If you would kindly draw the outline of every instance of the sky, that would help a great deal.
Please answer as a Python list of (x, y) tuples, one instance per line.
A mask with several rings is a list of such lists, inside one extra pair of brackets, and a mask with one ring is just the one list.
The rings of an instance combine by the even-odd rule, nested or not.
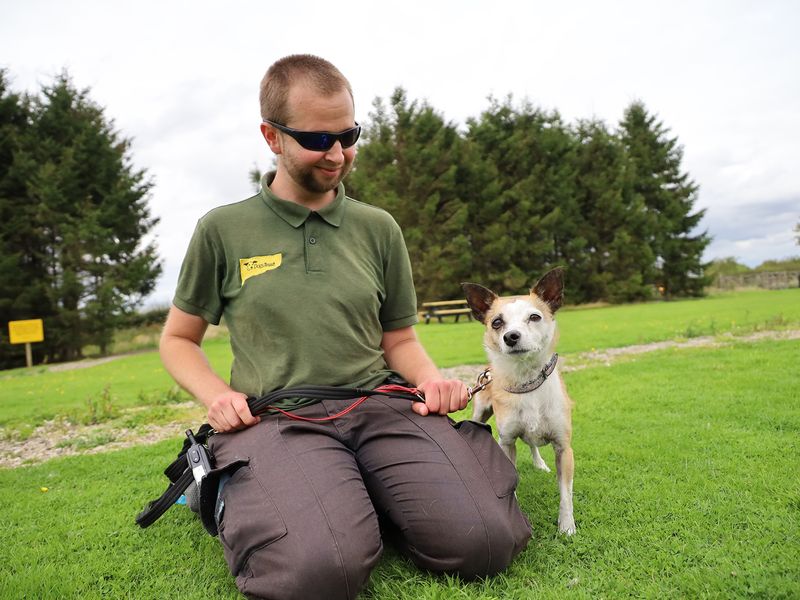
[(525, 99), (546, 110), (557, 110), (567, 123), (595, 117), (614, 128), (631, 101), (641, 100), (684, 146), (683, 168), (700, 187), (695, 209), (706, 211), (700, 227), (714, 237), (703, 258), (733, 257), (752, 268), (766, 260), (800, 255), (793, 229), (800, 219), (800, 10), (799, 1), (620, 0), (510, 1), (367, 1), (229, 2), (149, 0), (125, 1), (0, 0), (0, 67), (7, 70), (12, 89), (35, 93), (66, 68), (77, 88), (90, 88), (90, 98), (102, 106), (123, 137), (132, 139), (131, 161), (154, 181), (149, 207), (160, 222), (154, 232), (165, 269), (147, 305), (167, 305), (172, 298), (182, 258), (197, 219), (214, 207), (243, 199), (254, 193), (247, 174), (255, 167), (265, 171), (273, 159), (259, 131), (258, 83), (270, 63), (293, 52), (319, 54), (334, 63), (353, 84), (357, 121), (368, 122), (374, 98), (388, 98), (396, 86), (404, 87), (410, 99), (426, 100), (448, 120), (460, 125), (489, 107), (488, 97)]

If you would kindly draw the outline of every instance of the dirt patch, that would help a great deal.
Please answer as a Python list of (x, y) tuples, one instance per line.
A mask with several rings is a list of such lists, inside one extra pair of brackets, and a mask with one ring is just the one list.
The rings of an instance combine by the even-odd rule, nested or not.
[(24, 439), (16, 439), (13, 434), (0, 439), (0, 468), (11, 468), (40, 463), (56, 457), (91, 454), (120, 449), (142, 444), (151, 444), (166, 439), (180, 437), (188, 427), (196, 427), (205, 420), (205, 409), (192, 400), (185, 403), (169, 405), (185, 411), (186, 416), (184, 420), (133, 428), (120, 425), (119, 421), (141, 409), (137, 407), (124, 410), (120, 418), (109, 422), (93, 425), (77, 425), (63, 419), (47, 421), (35, 428), (31, 434)]
[[(772, 340), (785, 339), (789, 340), (800, 339), (800, 330), (787, 330), (785, 331), (764, 331), (742, 336), (725, 335), (715, 337), (711, 336), (699, 337), (678, 341), (663, 341), (573, 354), (559, 356), (559, 369), (563, 372), (575, 371), (600, 364), (611, 365), (617, 358), (673, 348), (720, 347), (739, 342), (755, 342), (767, 339)], [(458, 379), (470, 385), (474, 383), (484, 367), (477, 365), (464, 365), (455, 367), (440, 369), (445, 377)]]
[[(179, 438), (187, 427), (194, 427), (205, 421), (205, 409), (192, 402), (184, 406), (193, 408), (186, 422), (175, 422), (133, 429), (124, 428), (110, 423), (87, 426), (74, 425), (63, 421), (48, 421), (38, 427), (24, 440), (0, 438), (0, 468), (11, 468), (43, 462), (55, 457), (98, 453), (143, 444), (150, 444), (171, 438)], [(800, 330), (766, 331), (739, 337), (729, 335), (714, 337), (699, 337), (681, 341), (666, 341), (573, 354), (560, 359), (560, 369), (565, 372), (575, 371), (600, 364), (611, 365), (617, 358), (671, 348), (720, 347), (741, 342), (754, 342), (763, 340), (800, 339)], [(483, 369), (480, 365), (463, 365), (440, 370), (445, 377), (458, 379), (471, 386)], [(55, 366), (50, 369), (84, 368), (119, 358), (108, 357), (94, 360)]]
[(620, 357), (667, 349), (694, 348), (698, 347), (715, 348), (727, 346), (740, 342), (755, 342), (765, 340), (791, 340), (800, 339), (800, 330), (787, 330), (783, 331), (763, 331), (741, 336), (735, 336), (728, 334), (721, 336), (710, 336), (698, 337), (680, 341), (663, 341), (645, 344), (606, 349), (575, 354), (560, 362), (562, 371), (568, 372), (582, 369), (591, 366), (595, 366), (599, 363), (609, 365), (616, 359)]

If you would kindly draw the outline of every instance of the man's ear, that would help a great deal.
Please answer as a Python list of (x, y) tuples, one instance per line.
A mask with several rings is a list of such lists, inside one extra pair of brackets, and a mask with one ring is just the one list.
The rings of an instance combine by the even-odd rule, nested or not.
[(556, 267), (547, 273), (531, 288), (530, 292), (534, 294), (544, 301), (549, 307), (553, 314), (562, 306), (564, 299), (563, 291), (564, 283), (563, 279), (564, 271), (562, 267)]
[(491, 306), (497, 298), (496, 294), (490, 290), (478, 284), (470, 283), (462, 283), (461, 286), (465, 294), (468, 304), (472, 310), (472, 313), (477, 320), (484, 323), (486, 314)]
[(261, 122), (260, 129), (263, 136), (273, 153), (277, 155), (282, 154), (282, 149), (281, 142), (278, 130), (267, 123)]

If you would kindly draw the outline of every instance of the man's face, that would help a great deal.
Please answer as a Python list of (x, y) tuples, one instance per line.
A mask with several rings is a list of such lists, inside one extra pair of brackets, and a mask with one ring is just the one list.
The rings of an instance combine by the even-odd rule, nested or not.
[[(338, 140), (328, 151), (314, 151), (305, 149), (295, 140), (282, 132), (281, 155), (282, 164), (294, 184), (306, 195), (319, 195), (326, 194), (337, 187), (351, 169), (356, 153), (355, 145), (343, 150)], [(286, 126), (303, 131), (317, 131), (338, 132), (351, 128), (355, 125), (353, 104), (349, 93), (344, 89), (331, 96), (321, 96), (317, 91), (305, 84), (297, 83), (292, 88), (289, 95), (290, 118)]]

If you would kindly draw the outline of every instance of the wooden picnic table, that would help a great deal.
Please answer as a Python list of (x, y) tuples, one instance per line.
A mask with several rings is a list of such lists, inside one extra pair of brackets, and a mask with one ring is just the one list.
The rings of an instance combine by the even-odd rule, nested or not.
[(466, 315), (471, 320), (472, 316), (472, 312), (464, 298), (459, 300), (451, 300), (426, 302), (421, 305), (423, 310), (423, 316), (426, 324), (429, 324), (431, 318), (436, 317), (441, 324), (444, 316), (454, 315), (456, 323), (462, 315)]

